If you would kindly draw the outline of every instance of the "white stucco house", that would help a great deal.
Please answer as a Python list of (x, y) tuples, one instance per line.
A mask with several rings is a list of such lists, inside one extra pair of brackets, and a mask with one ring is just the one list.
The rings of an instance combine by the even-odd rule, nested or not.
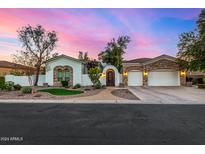
[[(123, 83), (126, 86), (179, 86), (185, 84), (185, 76), (186, 72), (180, 70), (178, 65), (176, 62), (176, 58), (166, 55), (162, 55), (154, 58), (145, 58), (135, 59), (123, 62), (123, 72), (120, 74), (115, 66), (109, 65), (105, 65), (103, 69), (100, 81), (102, 85), (111, 86), (118, 86)], [(46, 71), (45, 75), (41, 75), (38, 86), (42, 86), (45, 82), (50, 86), (61, 86), (61, 81), (68, 80), (71, 87), (77, 84), (81, 84), (83, 86), (88, 86), (93, 85), (89, 78), (86, 70), (86, 66), (84, 62), (72, 57), (65, 55), (61, 55), (47, 61), (46, 66)], [(10, 75), (6, 76), (6, 81), (12, 81), (19, 84), (23, 86), (28, 86), (28, 84), (25, 80), (26, 78), (21, 77), (17, 77)]]

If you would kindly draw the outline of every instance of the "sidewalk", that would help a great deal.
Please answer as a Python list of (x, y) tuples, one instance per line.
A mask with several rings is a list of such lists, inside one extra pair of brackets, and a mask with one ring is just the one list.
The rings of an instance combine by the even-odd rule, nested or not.
[(88, 104), (105, 104), (103, 103), (108, 104), (133, 104), (140, 103), (141, 105), (142, 101), (138, 100), (116, 100), (118, 99), (112, 100), (88, 100), (84, 99), (78, 100), (71, 99), (57, 100), (39, 100), (41, 99), (37, 100), (26, 100), (24, 99), (20, 100), (8, 99), (6, 100), (0, 100), (0, 103), (72, 103), (70, 104), (74, 103), (78, 103), (81, 104), (79, 103)]

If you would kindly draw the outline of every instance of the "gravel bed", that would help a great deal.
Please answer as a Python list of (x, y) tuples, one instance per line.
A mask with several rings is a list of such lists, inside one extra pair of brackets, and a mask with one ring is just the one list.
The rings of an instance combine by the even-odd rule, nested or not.
[(112, 93), (111, 91), (112, 95), (122, 98), (130, 100), (141, 100), (133, 94), (132, 95), (132, 91), (131, 93), (128, 89), (115, 89), (117, 90), (113, 90)]

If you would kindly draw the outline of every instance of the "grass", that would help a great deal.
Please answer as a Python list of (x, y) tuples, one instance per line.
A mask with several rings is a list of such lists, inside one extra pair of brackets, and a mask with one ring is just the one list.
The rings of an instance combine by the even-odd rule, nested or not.
[(70, 90), (59, 88), (60, 89), (54, 88), (52, 89), (47, 89), (37, 90), (40, 92), (47, 92), (53, 95), (75, 95), (83, 93), (83, 91), (75, 90)]

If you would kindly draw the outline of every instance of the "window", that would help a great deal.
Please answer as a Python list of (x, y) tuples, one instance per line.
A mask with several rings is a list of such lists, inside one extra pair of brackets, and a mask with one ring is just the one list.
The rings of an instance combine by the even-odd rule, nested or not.
[(62, 81), (62, 70), (60, 68), (58, 71), (58, 76), (57, 74), (58, 81)]
[(65, 81), (69, 81), (70, 79), (70, 71), (69, 70), (65, 70)]

